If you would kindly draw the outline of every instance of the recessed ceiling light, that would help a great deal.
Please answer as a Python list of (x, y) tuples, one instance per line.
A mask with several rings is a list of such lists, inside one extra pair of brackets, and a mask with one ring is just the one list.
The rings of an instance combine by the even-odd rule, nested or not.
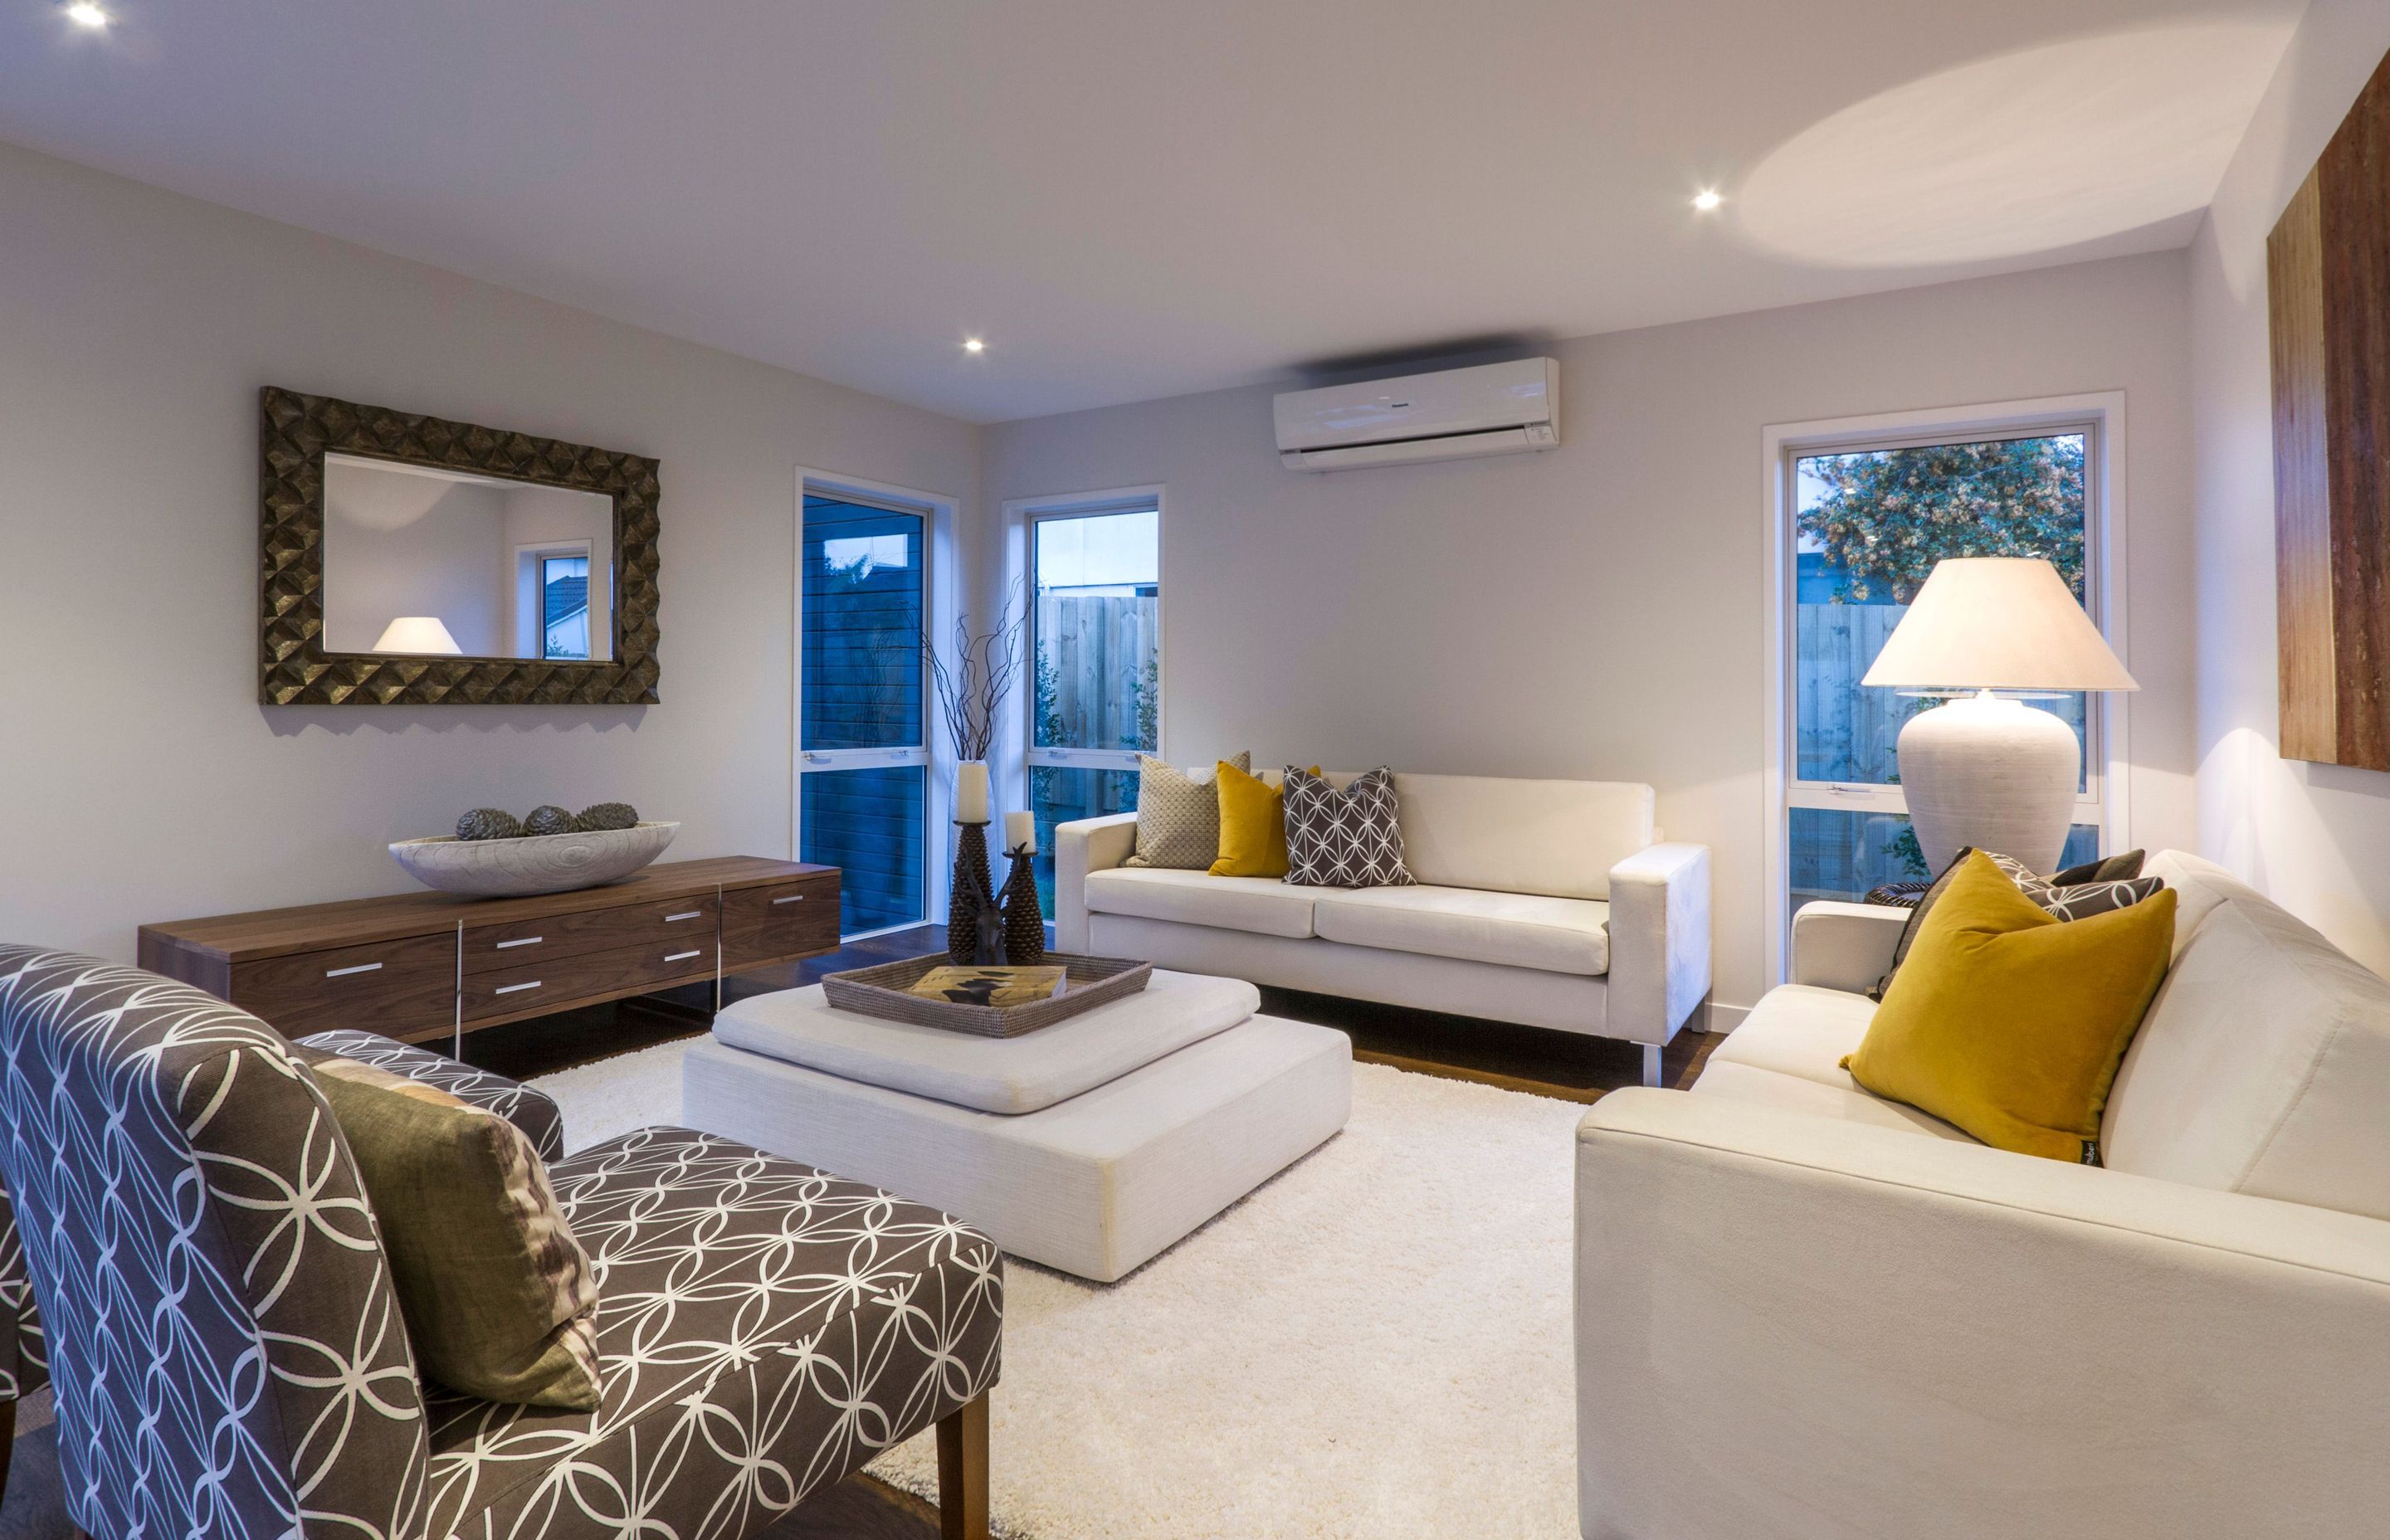
[(962, 343), (965, 351), (975, 353), (983, 352), (985, 345), (983, 340), (976, 338), (969, 338)]
[(1711, 212), (1719, 208), (1723, 201), (1722, 194), (1714, 189), (1703, 189), (1695, 195), (1692, 200), (1692, 207), (1699, 212)]
[(69, 19), (77, 25), (88, 30), (105, 30), (109, 23), (110, 17), (100, 6), (88, 0), (79, 0), (66, 6), (65, 13)]

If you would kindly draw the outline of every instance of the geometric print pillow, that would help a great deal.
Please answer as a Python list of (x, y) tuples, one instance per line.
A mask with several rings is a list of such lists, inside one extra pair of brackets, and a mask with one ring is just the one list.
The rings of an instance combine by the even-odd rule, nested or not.
[[(1127, 866), (1180, 869), (1206, 869), (1218, 858), (1221, 823), (1214, 771), (1207, 771), (1201, 780), (1158, 758), (1140, 754), (1135, 852), (1124, 862)], [(1226, 762), (1243, 771), (1251, 771), (1251, 751), (1240, 751)]]
[(1289, 869), (1284, 880), (1292, 885), (1350, 889), (1417, 885), (1404, 862), (1398, 802), (1390, 768), (1381, 767), (1359, 776), (1342, 791), (1321, 777), (1290, 766), (1285, 772), (1284, 799)]
[[(2034, 874), (2021, 863), (1998, 853), (1985, 852), (2033, 903), (2063, 922), (2130, 907), (2160, 891), (2165, 885), (2162, 878), (2151, 877), (2063, 884)], [(1934, 905), (1972, 848), (1964, 848), (1912, 909), (1896, 945), (1890, 968), (1870, 995), (1879, 1001), (1907, 956), (1926, 914)]]

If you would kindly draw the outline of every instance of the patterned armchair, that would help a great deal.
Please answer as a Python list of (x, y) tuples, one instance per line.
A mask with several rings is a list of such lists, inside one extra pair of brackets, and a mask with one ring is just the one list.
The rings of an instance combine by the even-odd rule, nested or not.
[(649, 1540), (737, 1540), (931, 1423), (938, 1425), (945, 1534), (986, 1534), (985, 1394), (999, 1372), (1002, 1280), (998, 1252), (984, 1238), (944, 1214), (749, 1148), (688, 1130), (649, 1127), (564, 1159), (554, 1103), (512, 1083), (362, 1033), (309, 1041), (423, 1077), (517, 1121), (548, 1157), (551, 1181), (601, 1277), (602, 1405), (592, 1414), (481, 1403), (419, 1381), (366, 1200), (330, 1111), (278, 1034), (226, 1003), (154, 975), (83, 957), (0, 946), (0, 1177), (16, 1201), (13, 1231), (0, 1222), (0, 1308), (19, 1328), (0, 1352), (20, 1392), (55, 1380), (63, 1484), (75, 1524), (96, 1537), (343, 1534), (357, 1540), (629, 1536)]

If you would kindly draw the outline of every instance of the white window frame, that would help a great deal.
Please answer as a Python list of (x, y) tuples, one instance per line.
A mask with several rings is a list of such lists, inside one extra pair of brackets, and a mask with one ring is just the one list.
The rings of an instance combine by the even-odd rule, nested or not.
[[(546, 630), (542, 577), (546, 558), (578, 557), (596, 567), (593, 541), (572, 538), (553, 541), (521, 543), (515, 545), (515, 570), (510, 620), (517, 649), (529, 648), (528, 656), (536, 661), (575, 661), (550, 659), (545, 651)], [(596, 657), (596, 644), (600, 633), (593, 605), (589, 624), (591, 659), (585, 661), (606, 661), (611, 659), (610, 631), (608, 654), (603, 658)], [(528, 615), (522, 611), (521, 597), (528, 592), (533, 601)]]
[(1035, 744), (1034, 670), (1037, 654), (1035, 602), (1037, 531), (1042, 523), (1152, 509), (1157, 518), (1156, 700), (1156, 738), (1153, 755), (1164, 758), (1168, 720), (1166, 626), (1167, 584), (1164, 580), (1169, 523), (1163, 487), (1158, 484), (1045, 497), (1008, 500), (1004, 505), (1007, 524), (1020, 529), (1022, 569), (1022, 594), (1026, 611), (1024, 628), (1024, 676), (1019, 717), (1026, 769), (1044, 766), (1137, 772), (1140, 751), (1041, 747)]
[[(1767, 982), (1783, 982), (1790, 950), (1789, 817), (1795, 807), (1907, 814), (1900, 787), (1802, 781), (1797, 775), (1794, 625), (1797, 619), (1794, 461), (1811, 455), (2080, 432), (2086, 435), (2086, 608), (2116, 654), (2130, 668), (2124, 558), (2128, 548), (2124, 391), (2101, 392), (1775, 425), (1764, 429), (1765, 524), (1765, 764), (1763, 775), (1763, 892)], [(2099, 826), (2104, 850), (2129, 849), (2129, 694), (2094, 693), (2087, 717), (2087, 786), (2077, 798), (2074, 822)]]
[(947, 841), (935, 836), (951, 820), (951, 776), (935, 773), (940, 750), (952, 764), (952, 745), (945, 742), (926, 659), (922, 660), (922, 743), (912, 746), (810, 751), (803, 747), (803, 659), (804, 501), (808, 494), (922, 519), (922, 580), (926, 622), (932, 635), (943, 635), (952, 625), (957, 608), (949, 573), (956, 564), (942, 558), (953, 549), (958, 497), (801, 467), (796, 468), (790, 577), (792, 594), (790, 808), (790, 860), (803, 858), (803, 776), (808, 772), (919, 764), (925, 767), (925, 877), (921, 917), (869, 931), (841, 935), (842, 942), (911, 929), (944, 912), (948, 899)]

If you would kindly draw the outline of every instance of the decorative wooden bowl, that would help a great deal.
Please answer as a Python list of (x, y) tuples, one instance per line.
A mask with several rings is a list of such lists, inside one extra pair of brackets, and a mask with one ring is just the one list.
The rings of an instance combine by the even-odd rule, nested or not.
[(468, 841), (446, 836), (404, 841), (389, 844), (392, 857), (416, 879), (438, 891), (480, 896), (525, 896), (585, 889), (627, 878), (654, 861), (670, 844), (679, 826), (676, 822), (642, 822), (624, 829)]
[(965, 1004), (912, 995), (908, 989), (932, 969), (953, 965), (946, 954), (939, 953), (827, 975), (822, 982), (827, 1003), (833, 1007), (883, 1019), (981, 1036), (1008, 1037), (1022, 1035), (1145, 989), (1153, 969), (1150, 962), (1048, 951), (1039, 964), (1065, 968), (1067, 987), (1059, 996), (1018, 1006), (1001, 1007)]

